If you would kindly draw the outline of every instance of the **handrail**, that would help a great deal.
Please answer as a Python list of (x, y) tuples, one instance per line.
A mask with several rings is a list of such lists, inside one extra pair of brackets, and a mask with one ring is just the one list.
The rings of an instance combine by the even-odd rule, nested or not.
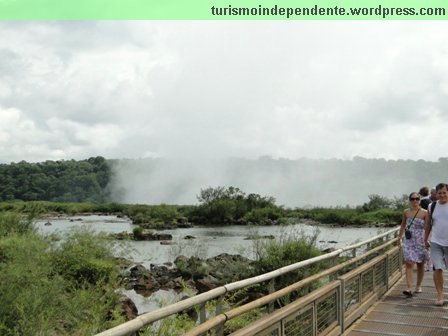
[(172, 304), (154, 311), (143, 314), (134, 319), (97, 334), (95, 336), (124, 336), (137, 331), (153, 322), (157, 321), (190, 308), (196, 305), (203, 304), (209, 301), (220, 297), (228, 292), (244, 288), (248, 286), (271, 280), (285, 274), (313, 264), (325, 260), (331, 259), (338, 256), (346, 251), (355, 250), (360, 247), (368, 244), (381, 238), (387, 237), (390, 235), (397, 234), (399, 227), (393, 229), (362, 242), (340, 248), (332, 252), (292, 264), (267, 273), (221, 286), (206, 292), (178, 302)]
[(216, 316), (185, 334), (185, 336), (196, 336), (201, 335), (213, 327), (217, 326), (221, 323), (229, 320), (248, 312), (253, 309), (261, 307), (298, 289), (310, 284), (339, 270), (364, 258), (369, 255), (373, 254), (384, 248), (384, 245), (391, 244), (393, 242), (386, 242), (386, 243), (369, 251), (361, 256), (352, 259), (344, 262), (338, 265), (301, 280), (295, 283), (263, 297), (247, 303), (242, 306), (234, 308), (227, 312)]

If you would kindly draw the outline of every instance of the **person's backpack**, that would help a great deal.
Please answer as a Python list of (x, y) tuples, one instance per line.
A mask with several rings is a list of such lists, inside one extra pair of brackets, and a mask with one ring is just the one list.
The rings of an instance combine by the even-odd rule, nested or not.
[(420, 205), (421, 207), (426, 210), (428, 209), (429, 204), (431, 204), (431, 200), (428, 198), (423, 198), (422, 200), (421, 198)]
[(432, 218), (437, 202), (438, 201), (435, 201), (430, 204), (431, 208), (430, 212), (431, 220), (431, 224), (432, 222)]

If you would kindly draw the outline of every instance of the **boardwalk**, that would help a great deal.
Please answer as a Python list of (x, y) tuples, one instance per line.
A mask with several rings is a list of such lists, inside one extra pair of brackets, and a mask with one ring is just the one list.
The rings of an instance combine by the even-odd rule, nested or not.
[[(405, 298), (402, 293), (406, 286), (404, 277), (388, 292), (382, 300), (377, 303), (359, 320), (352, 325), (344, 334), (347, 336), (385, 336), (389, 335), (398, 336), (448, 336), (448, 294), (445, 294), (446, 304), (442, 307), (438, 307), (434, 305), (436, 295), (432, 276), (432, 272), (426, 272), (422, 288), (423, 292), (415, 295), (411, 298)], [(444, 275), (445, 281), (445, 293), (447, 293), (448, 283), (447, 271)]]

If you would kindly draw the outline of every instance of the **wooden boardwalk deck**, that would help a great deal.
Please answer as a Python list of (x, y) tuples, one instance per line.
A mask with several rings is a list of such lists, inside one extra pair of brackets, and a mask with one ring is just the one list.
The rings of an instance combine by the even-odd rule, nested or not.
[[(352, 325), (344, 334), (346, 336), (385, 336), (389, 335), (398, 336), (448, 336), (448, 282), (447, 271), (444, 272), (445, 294), (445, 305), (441, 307), (435, 306), (436, 294), (431, 271), (425, 273), (422, 289), (422, 293), (416, 294), (411, 298), (407, 298), (401, 293), (406, 287), (404, 277), (392, 288), (386, 293), (382, 300), (378, 302), (366, 312), (363, 317)], [(416, 275), (414, 274), (414, 282)]]

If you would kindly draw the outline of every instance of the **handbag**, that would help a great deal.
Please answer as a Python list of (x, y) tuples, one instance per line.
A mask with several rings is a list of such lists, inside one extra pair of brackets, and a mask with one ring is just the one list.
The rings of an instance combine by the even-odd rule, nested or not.
[(420, 209), (421, 208), (419, 208), (412, 219), (411, 223), (408, 225), (405, 231), (405, 238), (407, 239), (411, 239), (412, 237), (412, 232), (410, 230), (411, 225), (412, 225), (415, 218)]

